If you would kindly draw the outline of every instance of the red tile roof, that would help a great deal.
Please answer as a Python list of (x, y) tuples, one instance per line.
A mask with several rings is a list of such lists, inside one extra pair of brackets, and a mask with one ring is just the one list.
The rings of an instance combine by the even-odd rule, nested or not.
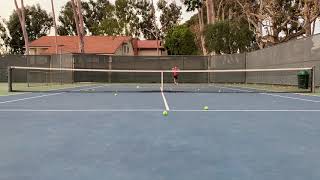
[(163, 45), (162, 47), (161, 42), (160, 40), (156, 41), (158, 40), (138, 40), (137, 43), (137, 48), (140, 49), (152, 49), (163, 48)]
[[(120, 45), (131, 40), (133, 38), (126, 36), (85, 36), (84, 39), (84, 44), (85, 53), (94, 54), (113, 54), (116, 52)], [(76, 36), (59, 36), (57, 37), (59, 48), (64, 53), (79, 53), (79, 38)], [(45, 54), (55, 54), (55, 37), (53, 36), (44, 36), (30, 43), (30, 47), (48, 47), (48, 48), (45, 52)]]

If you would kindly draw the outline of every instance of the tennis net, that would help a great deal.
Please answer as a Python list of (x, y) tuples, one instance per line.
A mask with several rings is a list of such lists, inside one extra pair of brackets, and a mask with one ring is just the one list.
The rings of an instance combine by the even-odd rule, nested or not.
[[(173, 84), (173, 72), (170, 70), (119, 70), (97, 69), (80, 69), (58, 68), (26, 67), (20, 67), (14, 66), (8, 68), (8, 81), (9, 91), (32, 92), (158, 92), (162, 91), (167, 92), (222, 93), (250, 93), (273, 92), (286, 92), (290, 93), (299, 92), (314, 92), (314, 68), (292, 68), (270, 69), (248, 69), (214, 70), (178, 70), (178, 84)], [(299, 84), (298, 76), (302, 71), (304, 75)]]

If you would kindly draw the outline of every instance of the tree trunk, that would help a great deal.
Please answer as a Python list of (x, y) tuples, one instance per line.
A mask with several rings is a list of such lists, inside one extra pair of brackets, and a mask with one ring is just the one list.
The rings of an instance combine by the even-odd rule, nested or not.
[(55, 11), (54, 4), (53, 0), (51, 0), (52, 11), (53, 15), (53, 20), (55, 35), (55, 49), (57, 55), (58, 53), (58, 49), (57, 34), (57, 28), (55, 16)]
[(25, 55), (29, 55), (29, 42), (28, 35), (26, 30), (25, 19), (25, 11), (24, 4), (23, 0), (21, 0), (21, 9), (19, 8), (16, 0), (14, 0), (15, 5), (18, 16), (20, 23), (23, 34), (24, 39), (25, 43), (25, 49), (26, 47)]
[(306, 32), (305, 31), (306, 36), (311, 36), (312, 31), (311, 27), (311, 23), (312, 23), (310, 20), (310, 10), (309, 3), (307, 2), (305, 2), (304, 11), (304, 22), (305, 20), (304, 24), (305, 22), (304, 28)]
[(316, 19), (313, 23), (312, 28), (312, 34), (310, 35), (314, 35), (316, 23)]
[(29, 55), (29, 40), (28, 35), (26, 30), (25, 17), (25, 11), (24, 2), (25, 1), (21, 0), (21, 4), (22, 12), (21, 11), (22, 19), (22, 24), (24, 31), (24, 37), (25, 41), (26, 53), (24, 54)]
[(201, 46), (203, 55), (206, 55), (207, 53), (205, 46), (205, 42), (203, 33), (204, 31), (204, 27), (203, 14), (203, 10), (202, 8), (198, 8), (198, 18), (199, 22), (200, 36)]
[(78, 35), (80, 34), (79, 23), (78, 17), (77, 14), (77, 10), (74, 0), (71, 0), (71, 2), (73, 13), (74, 18), (77, 32), (77, 36)]
[(82, 53), (83, 49), (81, 37), (81, 32), (79, 23), (79, 19), (78, 10), (77, 3), (75, 3), (75, 0), (71, 0), (72, 7), (74, 16), (75, 23), (78, 37), (79, 39), (79, 53)]
[(86, 52), (84, 50), (84, 25), (82, 11), (81, 0), (76, 1), (78, 2), (78, 10), (79, 22), (80, 38), (80, 52), (82, 53)]
[(214, 22), (214, 5), (213, 0), (206, 0), (207, 16), (207, 20), (208, 24), (213, 24)]

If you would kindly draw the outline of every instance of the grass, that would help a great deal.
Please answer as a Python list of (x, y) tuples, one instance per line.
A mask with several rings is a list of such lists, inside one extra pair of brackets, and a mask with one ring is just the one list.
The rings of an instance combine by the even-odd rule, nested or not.
[(318, 87), (317, 89), (316, 87), (316, 92), (314, 94), (310, 93), (310, 95), (320, 96), (320, 87)]
[(296, 86), (291, 86), (277, 85), (259, 84), (238, 84), (234, 83), (236, 84), (225, 84), (225, 86), (236, 88), (242, 88), (255, 91), (256, 89), (256, 91), (275, 92), (280, 92), (305, 93), (307, 94), (320, 96), (320, 88), (318, 88), (316, 89), (316, 93), (310, 93), (310, 88), (308, 89), (300, 89)]
[(6, 83), (0, 83), (0, 96), (6, 96), (13, 95), (25, 92), (44, 92), (62, 89), (65, 89), (79, 87), (87, 86), (90, 84), (86, 83), (78, 83), (60, 84), (56, 84), (58, 83), (52, 84), (45, 84), (37, 83), (39, 84), (32, 83), (29, 87), (27, 83), (14, 83), (13, 86), (13, 90), (17, 92), (8, 92), (8, 84)]
[(9, 93), (8, 90), (8, 84), (6, 83), (0, 83), (0, 96), (6, 96), (16, 94), (18, 93)]

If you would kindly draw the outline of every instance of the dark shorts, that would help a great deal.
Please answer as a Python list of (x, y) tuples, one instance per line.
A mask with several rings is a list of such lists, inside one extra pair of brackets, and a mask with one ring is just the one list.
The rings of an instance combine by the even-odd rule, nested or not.
[(178, 79), (178, 75), (174, 75), (174, 79), (178, 80), (176, 79)]

